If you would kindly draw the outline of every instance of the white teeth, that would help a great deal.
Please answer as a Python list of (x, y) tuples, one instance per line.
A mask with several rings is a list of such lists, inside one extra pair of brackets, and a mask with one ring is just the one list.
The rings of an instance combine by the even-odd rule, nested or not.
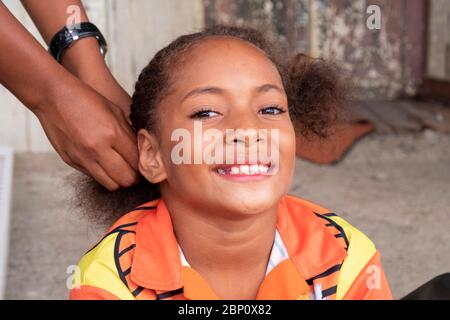
[(247, 175), (264, 174), (268, 172), (270, 166), (264, 165), (252, 164), (254, 165), (247, 165), (233, 166), (227, 170), (222, 168), (216, 169), (219, 174), (242, 175)]
[(248, 174), (250, 173), (249, 168), (249, 166), (247, 165), (241, 165), (240, 168), (240, 173), (243, 174)]
[(234, 174), (239, 174), (239, 171), (240, 173), (239, 167), (232, 167), (230, 173), (236, 175)]
[(255, 173), (259, 173), (259, 166), (257, 164), (253, 164), (255, 165), (252, 165), (249, 167), (250, 171), (250, 173), (255, 174)]

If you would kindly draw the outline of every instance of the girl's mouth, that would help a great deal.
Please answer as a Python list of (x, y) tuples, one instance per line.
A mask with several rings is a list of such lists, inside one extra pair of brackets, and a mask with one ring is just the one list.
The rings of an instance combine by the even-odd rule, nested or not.
[(236, 180), (244, 181), (251, 180), (257, 180), (265, 178), (271, 176), (273, 173), (273, 167), (271, 163), (264, 164), (260, 163), (255, 163), (251, 164), (221, 165), (214, 168), (214, 171), (219, 175), (225, 178)]

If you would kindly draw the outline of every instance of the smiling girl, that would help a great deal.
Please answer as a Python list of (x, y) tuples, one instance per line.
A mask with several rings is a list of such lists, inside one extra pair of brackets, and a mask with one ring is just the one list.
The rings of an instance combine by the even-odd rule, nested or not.
[[(285, 66), (273, 46), (255, 30), (231, 27), (217, 26), (198, 33), (182, 36), (157, 53), (140, 75), (133, 95), (130, 119), (137, 135), (139, 150), (139, 170), (143, 177), (142, 186), (108, 194), (108, 201), (119, 213), (137, 197), (145, 201), (120, 218), (98, 244), (80, 260), (79, 280), (71, 291), (71, 299), (390, 299), (391, 294), (380, 263), (380, 257), (372, 242), (360, 232), (335, 214), (313, 203), (287, 195), (294, 172), (296, 129), (303, 134), (323, 135), (337, 112), (341, 96), (335, 70), (321, 61), (298, 56), (290, 66)], [(199, 151), (192, 142), (188, 155), (203, 154), (211, 147), (237, 150), (228, 161), (179, 163), (173, 160), (173, 151), (177, 143), (172, 134), (181, 128), (195, 137), (195, 125), (200, 123), (203, 129), (214, 129), (223, 133), (223, 137), (203, 144)], [(250, 156), (269, 146), (271, 155), (264, 160)], [(84, 194), (86, 201), (100, 201), (96, 193)], [(151, 201), (156, 185), (159, 189), (158, 199)], [(278, 133), (262, 135), (259, 130)], [(239, 129), (249, 134), (238, 135)]]

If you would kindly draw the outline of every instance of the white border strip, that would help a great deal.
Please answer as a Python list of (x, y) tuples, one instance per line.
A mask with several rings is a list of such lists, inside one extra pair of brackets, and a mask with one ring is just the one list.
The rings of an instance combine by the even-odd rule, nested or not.
[(9, 227), (10, 217), (12, 185), (13, 165), (13, 149), (5, 146), (0, 146), (0, 220), (0, 300), (4, 299), (8, 263), (9, 241)]

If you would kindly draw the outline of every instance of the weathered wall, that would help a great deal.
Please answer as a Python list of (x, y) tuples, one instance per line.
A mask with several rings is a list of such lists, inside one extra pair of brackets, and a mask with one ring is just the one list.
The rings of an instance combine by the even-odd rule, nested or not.
[[(156, 51), (179, 35), (200, 29), (203, 25), (203, 6), (201, 0), (172, 0), (168, 1), (152, 0), (84, 0), (90, 19), (102, 30), (109, 44), (108, 63), (113, 73), (128, 92), (132, 93), (132, 89), (138, 74)], [(0, 145), (5, 144), (13, 147), (18, 151), (43, 151), (52, 150), (38, 121), (17, 99), (0, 85)], [(41, 41), (37, 31), (18, 0), (2, 0), (23, 24)]]
[(305, 52), (309, 51), (310, 15), (310, 0), (212, 0), (204, 0), (205, 10), (205, 24), (209, 26), (220, 23), (242, 26), (243, 25), (250, 26), (262, 31), (268, 35), (275, 37), (279, 40), (282, 46), (293, 52)]
[[(413, 36), (424, 32), (425, 20), (421, 15), (422, 11), (422, 1), (409, 0), (407, 5), (405, 1), (388, 1), (384, 0), (372, 1), (359, 0), (355, 1), (334, 1), (334, 6), (324, 6), (319, 11), (319, 20), (320, 52), (321, 56), (342, 61), (342, 65), (350, 72), (357, 88), (357, 95), (364, 98), (375, 99), (395, 98), (400, 95), (414, 93), (420, 81), (422, 74), (421, 66), (423, 59), (423, 38), (413, 38)], [(369, 30), (366, 25), (366, 21), (369, 15), (365, 12), (369, 4), (377, 4), (381, 9), (381, 30)], [(413, 26), (409, 26), (411, 15), (419, 14), (415, 20), (417, 32), (411, 32)], [(412, 6), (416, 6), (416, 10), (411, 10)]]
[(430, 22), (428, 36), (428, 45), (427, 68), (427, 76), (438, 79), (450, 81), (450, 1), (446, 0), (430, 0)]
[[(419, 0), (245, 0), (204, 0), (206, 11), (206, 23), (210, 25), (216, 23), (231, 23), (241, 25), (250, 25), (278, 37), (284, 47), (292, 53), (303, 52), (335, 60), (351, 73), (356, 86), (357, 97), (368, 99), (380, 99), (393, 98), (405, 94), (414, 94), (423, 73), (424, 63), (425, 13), (425, 0)], [(381, 10), (381, 30), (370, 30), (365, 26), (369, 16), (366, 12), (368, 5), (377, 4)]]
[(182, 34), (197, 31), (203, 27), (203, 5), (201, 0), (172, 0), (168, 1), (154, 0), (84, 0), (91, 20), (100, 22), (110, 45), (110, 50), (107, 57), (110, 68), (121, 84), (131, 93), (138, 74), (156, 52), (178, 36)]

